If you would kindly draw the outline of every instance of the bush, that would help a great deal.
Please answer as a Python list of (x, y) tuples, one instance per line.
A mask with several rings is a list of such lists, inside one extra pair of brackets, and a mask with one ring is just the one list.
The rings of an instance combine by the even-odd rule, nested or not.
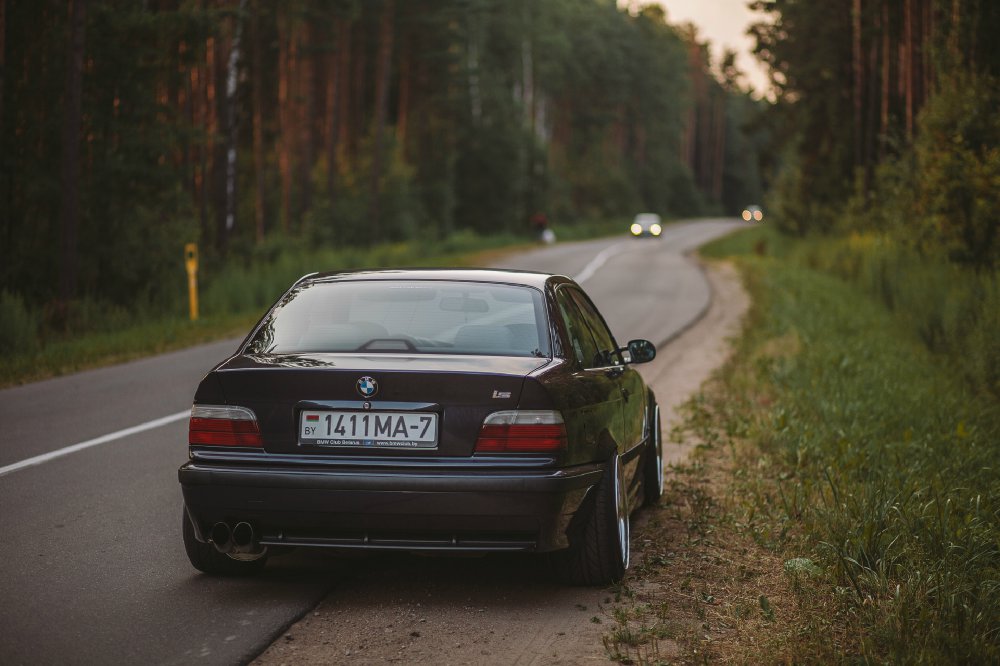
[(916, 176), (910, 196), (914, 198), (915, 221), (924, 250), (942, 251), (955, 261), (980, 267), (995, 267), (1000, 261), (1000, 117), (996, 112), (1000, 104), (1000, 85), (989, 77), (960, 75), (944, 82), (941, 91), (929, 100), (920, 117), (920, 131), (915, 142)]

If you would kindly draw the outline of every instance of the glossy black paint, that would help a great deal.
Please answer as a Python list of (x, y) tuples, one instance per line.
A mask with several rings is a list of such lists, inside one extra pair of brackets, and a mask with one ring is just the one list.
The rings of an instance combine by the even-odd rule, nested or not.
[[(485, 270), (416, 270), (310, 275), (302, 280), (448, 280), (523, 285), (543, 292), (551, 353), (548, 358), (389, 353), (358, 353), (267, 356), (245, 354), (250, 334), (235, 354), (215, 367), (199, 385), (194, 403), (239, 405), (255, 411), (262, 434), (264, 450), (191, 446), (189, 462), (178, 470), (186, 505), (200, 536), (218, 521), (250, 521), (265, 544), (413, 550), (555, 550), (569, 546), (577, 522), (589, 509), (588, 498), (614, 452), (622, 456), (632, 508), (642, 504), (641, 461), (651, 439), (648, 424), (654, 397), (612, 339), (601, 363), (580, 360), (574, 353), (574, 338), (559, 308), (559, 299), (594, 308), (582, 290), (568, 278), (528, 272)], [(433, 411), (439, 415), (439, 441), (435, 450), (337, 449), (300, 445), (297, 440), (299, 411), (324, 407), (360, 411)], [(483, 421), (491, 412), (514, 409), (559, 410), (565, 421), (569, 441), (566, 450), (544, 454), (475, 454), (474, 447)], [(354, 388), (360, 376), (371, 376), (381, 387), (373, 400), (362, 400)], [(600, 317), (593, 308), (590, 324)]]

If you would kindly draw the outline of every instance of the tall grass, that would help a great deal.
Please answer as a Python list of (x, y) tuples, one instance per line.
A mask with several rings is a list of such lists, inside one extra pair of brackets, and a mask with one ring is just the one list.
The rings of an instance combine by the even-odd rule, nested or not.
[(12, 294), (5, 290), (0, 292), (0, 354), (5, 355), (33, 352), (38, 346), (39, 318), (36, 313), (29, 310), (20, 295)]
[(924, 255), (883, 235), (854, 233), (841, 238), (819, 237), (794, 240), (770, 228), (757, 227), (747, 232), (727, 238), (706, 248), (706, 255), (717, 256), (733, 253), (767, 255), (835, 275), (849, 282), (880, 301), (932, 351), (942, 355), (977, 389), (990, 392), (1000, 399), (1000, 271), (976, 271), (934, 255)]
[[(844, 655), (844, 660), (908, 663), (997, 663), (1000, 659), (1000, 413), (1000, 401), (966, 381), (978, 359), (958, 368), (948, 362), (962, 345), (981, 341), (995, 317), (983, 311), (977, 299), (997, 297), (982, 276), (957, 280), (951, 267), (914, 264), (909, 256), (863, 239), (796, 243), (759, 231), (712, 246), (711, 255), (739, 252), (755, 300), (751, 322), (736, 359), (723, 378), (728, 390), (714, 404), (722, 431), (749, 445), (740, 455), (734, 495), (745, 504), (744, 524), (760, 542), (794, 557), (809, 556), (823, 565), (829, 581), (828, 594), (839, 601), (842, 615), (828, 621), (862, 629), (860, 655)], [(761, 239), (782, 257), (761, 256)], [(941, 322), (932, 338), (925, 328), (936, 316)]]

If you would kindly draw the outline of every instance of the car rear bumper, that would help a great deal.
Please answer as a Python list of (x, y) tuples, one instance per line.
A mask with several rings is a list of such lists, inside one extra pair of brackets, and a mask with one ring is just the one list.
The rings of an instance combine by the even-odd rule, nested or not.
[(597, 464), (545, 470), (392, 470), (376, 469), (324, 470), (233, 465), (190, 461), (178, 470), (185, 503), (200, 541), (216, 522), (250, 521), (263, 545), (300, 545), (352, 549), (471, 552), (524, 550), (544, 552), (568, 547), (568, 532), (590, 489), (600, 481), (604, 466)]

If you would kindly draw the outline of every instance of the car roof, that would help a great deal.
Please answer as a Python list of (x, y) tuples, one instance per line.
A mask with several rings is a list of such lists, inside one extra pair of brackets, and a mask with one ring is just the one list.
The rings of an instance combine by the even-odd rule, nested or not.
[(548, 281), (557, 282), (569, 281), (567, 277), (538, 272), (503, 269), (469, 268), (436, 268), (432, 269), (407, 268), (403, 269), (369, 270), (345, 272), (326, 272), (307, 275), (300, 279), (297, 283), (314, 282), (365, 281), (394, 280), (409, 281), (416, 280), (457, 281), (520, 285), (543, 289)]

